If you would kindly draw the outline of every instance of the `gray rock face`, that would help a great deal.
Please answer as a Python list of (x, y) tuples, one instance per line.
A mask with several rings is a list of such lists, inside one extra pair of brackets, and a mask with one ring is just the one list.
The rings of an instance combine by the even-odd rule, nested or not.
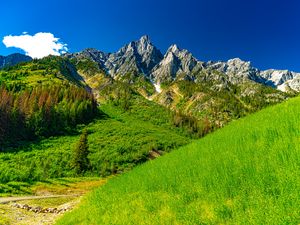
[(12, 54), (5, 57), (6, 56), (0, 56), (0, 69), (7, 66), (12, 66), (17, 64), (23, 62), (31, 61), (33, 59), (30, 57), (22, 54), (16, 53), (14, 54)]
[(163, 57), (161, 53), (151, 42), (148, 36), (144, 36), (139, 39), (141, 40), (131, 42), (120, 49), (118, 52), (109, 54), (100, 51), (95, 49), (87, 49), (81, 52), (73, 54), (68, 54), (67, 57), (85, 58), (86, 57), (98, 63), (100, 67), (104, 69), (109, 74), (114, 78), (130, 73), (144, 74), (144, 75), (148, 76), (153, 67), (159, 63)]
[(86, 49), (80, 53), (76, 53), (77, 55), (77, 56), (85, 58), (85, 57), (89, 58), (94, 61), (98, 63), (101, 67), (104, 67), (105, 63), (107, 60), (109, 56), (109, 54), (103, 52), (96, 49), (90, 48), (88, 49)]
[(295, 91), (300, 92), (300, 77), (299, 73), (291, 80), (286, 81), (285, 84), (286, 86), (284, 91), (285, 91), (289, 88), (290, 88)]
[(290, 89), (297, 91), (300, 91), (300, 73), (297, 73), (286, 70), (275, 70), (271, 69), (271, 70), (262, 71), (260, 74), (261, 77), (265, 79), (265, 84), (275, 87), (280, 90), (283, 91), (287, 91)]
[(238, 58), (234, 58), (236, 59), (231, 59), (226, 62), (209, 62), (206, 64), (206, 68), (217, 70), (227, 75), (230, 82), (234, 83), (235, 84), (242, 82), (246, 80), (251, 80), (259, 82), (262, 79), (258, 76), (259, 74), (259, 70), (253, 67), (252, 67), (250, 62), (245, 62)]
[(282, 91), (290, 91), (288, 90), (300, 91), (300, 73), (297, 73), (286, 70), (275, 70), (273, 69), (262, 71), (256, 68), (252, 67), (251, 63), (243, 61), (237, 58), (236, 59), (232, 59), (225, 62), (209, 62), (205, 64), (207, 68), (219, 71), (227, 75), (230, 82), (237, 84), (246, 80), (250, 80), (270, 86)]
[(148, 36), (143, 36), (140, 40), (132, 42), (128, 44), (123, 47), (116, 53), (110, 54), (105, 64), (108, 72), (114, 77), (118, 75), (121, 76), (129, 72), (134, 72), (148, 76), (153, 67), (159, 63), (163, 57), (161, 53), (151, 42)]
[(196, 58), (194, 58), (192, 54), (186, 50), (183, 50), (179, 49), (177, 45), (173, 45), (171, 46), (170, 46), (161, 62), (155, 66), (151, 72), (151, 77), (156, 83), (160, 83), (166, 81), (171, 81), (175, 79), (180, 75), (184, 74), (184, 76), (186, 76), (191, 77), (193, 69), (200, 63)]

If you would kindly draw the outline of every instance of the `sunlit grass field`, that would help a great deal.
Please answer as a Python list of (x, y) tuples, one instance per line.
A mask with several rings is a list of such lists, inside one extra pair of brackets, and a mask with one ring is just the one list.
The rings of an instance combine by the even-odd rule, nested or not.
[(89, 143), (91, 169), (84, 176), (99, 176), (104, 177), (111, 174), (120, 173), (129, 170), (135, 166), (146, 161), (151, 150), (156, 150), (162, 152), (167, 152), (189, 143), (193, 140), (179, 128), (174, 127), (170, 123), (170, 117), (167, 113), (168, 111), (162, 107), (142, 101), (138, 104), (150, 104), (139, 109), (138, 106), (133, 105), (132, 112), (124, 112), (116, 106), (110, 105), (102, 105), (101, 109), (104, 115), (86, 126), (82, 125), (72, 133), (68, 135), (53, 137), (35, 142), (29, 142), (25, 143), (18, 148), (7, 148), (5, 152), (0, 153), (0, 196), (26, 194), (27, 189), (33, 185), (35, 181), (42, 181), (54, 178), (71, 177), (75, 176), (71, 163), (72, 153), (78, 143), (80, 134), (83, 128), (87, 129), (89, 133), (88, 137)]
[(202, 139), (160, 158), (142, 165), (127, 173), (111, 180), (88, 196), (83, 201), (81, 207), (65, 215), (57, 224), (63, 225), (70, 224), (150, 224), (173, 224), (300, 224), (300, 98), (298, 97), (276, 106), (271, 107), (232, 123), (226, 127), (211, 134)]

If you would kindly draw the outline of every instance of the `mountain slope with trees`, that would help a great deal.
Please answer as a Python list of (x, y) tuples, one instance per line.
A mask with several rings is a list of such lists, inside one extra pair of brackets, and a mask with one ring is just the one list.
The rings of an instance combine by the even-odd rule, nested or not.
[(32, 60), (32, 58), (28, 56), (18, 53), (17, 53), (6, 56), (1, 56), (0, 54), (0, 69), (3, 68), (16, 65), (17, 64), (23, 62), (27, 62)]
[(40, 60), (35, 60), (19, 64), (12, 67), (7, 67), (0, 71), (0, 141), (1, 145), (0, 150), (4, 151), (5, 146), (15, 146), (19, 144), (23, 141), (32, 141), (37, 139), (66, 133), (76, 126), (77, 124), (89, 122), (97, 115), (98, 110), (96, 101), (92, 94), (78, 77), (77, 73), (73, 65), (68, 61), (59, 57), (48, 57)]
[[(107, 54), (94, 49), (88, 49), (82, 52), (60, 56), (51, 56), (3, 68), (0, 72), (0, 159), (0, 182), (4, 185), (1, 192), (9, 192), (11, 182), (29, 182), (52, 178), (76, 176), (80, 173), (85, 176), (105, 176), (122, 173), (146, 161), (189, 143), (194, 139), (202, 137), (232, 121), (253, 113), (265, 107), (282, 102), (291, 97), (296, 96), (294, 92), (285, 93), (255, 81), (252, 67), (236, 60), (227, 64), (204, 63), (197, 60), (186, 50), (181, 50), (175, 45), (170, 48), (165, 56), (151, 43), (148, 37), (143, 37), (138, 41), (132, 42), (122, 48), (116, 53)], [(80, 171), (76, 171), (74, 160), (76, 145), (79, 140), (79, 135), (85, 127), (88, 131), (88, 154), (84, 154), (90, 165)]]
[(129, 98), (128, 90), (126, 96), (120, 96), (124, 86), (132, 92), (139, 94), (145, 98), (168, 108), (177, 114), (178, 119), (180, 114), (190, 117), (194, 117), (201, 121), (207, 121), (213, 129), (222, 127), (229, 122), (259, 110), (267, 106), (281, 102), (290, 97), (295, 96), (295, 91), (285, 93), (270, 86), (265, 85), (266, 81), (259, 75), (260, 71), (252, 67), (250, 63), (242, 61), (238, 59), (231, 60), (225, 63), (221, 62), (216, 63), (210, 62), (205, 63), (197, 60), (189, 51), (180, 49), (177, 45), (172, 45), (163, 57), (161, 53), (151, 42), (148, 36), (143, 36), (140, 40), (132, 42), (124, 46), (116, 53), (107, 54), (95, 49), (87, 49), (81, 52), (72, 54), (67, 54), (64, 56), (72, 61), (79, 73), (88, 85), (93, 88), (93, 92), (99, 101), (104, 104), (109, 100), (116, 98)]
[[(131, 111), (124, 111), (122, 105), (116, 105), (112, 103), (100, 106), (102, 114), (87, 125), (80, 125), (70, 134), (52, 137), (33, 142), (27, 142), (16, 148), (5, 148), (5, 152), (0, 153), (0, 193), (18, 193), (22, 191), (22, 187), (35, 181), (46, 180), (50, 178), (77, 177), (76, 168), (73, 162), (76, 149), (80, 140), (80, 136), (84, 128), (88, 131), (87, 141), (89, 153), (87, 157), (90, 163), (89, 169), (80, 175), (85, 176), (106, 176), (123, 173), (144, 162), (152, 158), (151, 154), (155, 152), (160, 155), (162, 155), (188, 143), (192, 142), (189, 131), (182, 127), (176, 127), (171, 124), (172, 117), (172, 113), (163, 107), (147, 101), (142, 98), (138, 98), (131, 105)], [(19, 185), (21, 189), (15, 189)]]

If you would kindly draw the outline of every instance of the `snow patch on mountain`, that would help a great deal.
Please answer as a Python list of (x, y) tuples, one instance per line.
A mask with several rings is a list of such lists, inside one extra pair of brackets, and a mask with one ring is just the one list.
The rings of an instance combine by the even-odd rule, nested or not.
[(157, 93), (161, 93), (162, 91), (160, 83), (154, 83), (154, 86)]

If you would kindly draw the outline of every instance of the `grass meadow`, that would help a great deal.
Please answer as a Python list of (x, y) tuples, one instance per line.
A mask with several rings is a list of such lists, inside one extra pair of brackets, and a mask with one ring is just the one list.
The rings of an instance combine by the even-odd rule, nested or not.
[(155, 160), (147, 162), (129, 172), (109, 180), (108, 183), (97, 189), (86, 197), (79, 208), (67, 214), (56, 223), (60, 225), (77, 224), (95, 225), (100, 224), (157, 224), (161, 225), (166, 224), (174, 225), (179, 224), (282, 224), (299, 224), (300, 218), (300, 98), (295, 98), (278, 105), (270, 107), (250, 116), (231, 123), (227, 126), (203, 138)]
[(15, 148), (7, 148), (4, 152), (0, 153), (0, 196), (26, 194), (27, 189), (36, 182), (56, 178), (72, 177), (76, 176), (71, 163), (72, 154), (78, 142), (81, 131), (84, 127), (88, 130), (89, 150), (90, 170), (83, 175), (93, 177), (104, 177), (130, 170), (135, 166), (148, 160), (150, 150), (155, 150), (162, 153), (170, 151), (193, 141), (184, 130), (172, 126), (170, 122), (170, 117), (165, 109), (154, 104), (143, 101), (137, 104), (147, 104), (140, 109), (137, 105), (132, 107), (132, 112), (125, 112), (113, 105), (102, 105), (101, 109), (105, 115), (86, 126), (80, 126), (69, 135), (52, 137), (34, 142), (26, 142), (21, 147)]

